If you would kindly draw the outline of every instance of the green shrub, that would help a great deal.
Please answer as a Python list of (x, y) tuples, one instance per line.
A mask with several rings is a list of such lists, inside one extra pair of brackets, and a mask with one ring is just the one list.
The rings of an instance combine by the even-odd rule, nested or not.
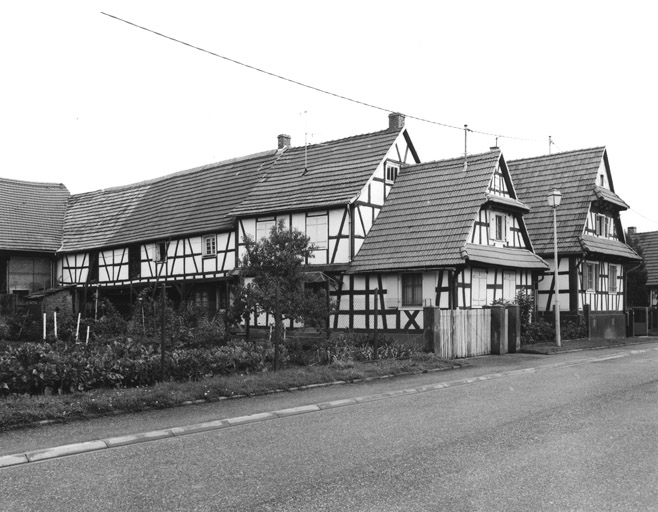
[[(150, 386), (161, 379), (161, 355), (155, 345), (139, 343), (129, 338), (119, 338), (110, 343), (104, 344), (28, 343), (9, 348), (6, 353), (0, 356), (0, 388), (7, 394), (26, 394), (35, 395), (47, 393), (59, 394), (103, 388)], [(203, 348), (177, 348), (165, 354), (165, 374), (170, 381), (196, 381), (208, 376), (261, 372), (273, 361), (273, 347), (267, 343), (252, 343), (236, 339), (221, 347)]]
[[(339, 333), (319, 345), (315, 352), (315, 359), (314, 363), (319, 364), (349, 363), (355, 361), (375, 361), (375, 349), (372, 335), (366, 334)], [(382, 335), (377, 336), (377, 359), (397, 359), (411, 356), (412, 351), (410, 348), (391, 339), (387, 339)]]

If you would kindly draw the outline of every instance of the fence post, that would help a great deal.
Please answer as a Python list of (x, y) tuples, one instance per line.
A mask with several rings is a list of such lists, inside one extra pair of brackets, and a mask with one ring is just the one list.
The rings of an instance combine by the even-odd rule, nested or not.
[(507, 328), (508, 332), (508, 353), (515, 353), (520, 351), (521, 339), (520, 326), (520, 309), (519, 305), (509, 305), (506, 306), (508, 313), (508, 324)]
[(491, 306), (491, 354), (501, 355), (507, 353), (507, 332), (505, 320), (505, 307), (501, 305)]

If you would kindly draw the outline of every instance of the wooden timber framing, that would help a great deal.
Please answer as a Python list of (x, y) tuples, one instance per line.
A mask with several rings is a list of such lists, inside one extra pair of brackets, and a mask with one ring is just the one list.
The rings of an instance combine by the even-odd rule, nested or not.
[[(362, 275), (345, 275), (339, 286), (330, 293), (336, 305), (336, 312), (332, 316), (330, 324), (333, 329), (346, 329), (358, 332), (368, 332), (373, 329), (376, 315), (378, 329), (387, 332), (421, 332), (424, 324), (423, 307), (432, 306), (444, 309), (469, 309), (487, 306), (498, 300), (514, 300), (518, 292), (532, 294), (536, 286), (536, 272), (529, 270), (489, 267), (474, 267), (466, 266), (459, 269), (440, 269), (427, 271), (390, 273), (370, 273)], [(416, 305), (405, 304), (403, 288), (403, 275), (417, 274), (422, 276), (422, 300)]]

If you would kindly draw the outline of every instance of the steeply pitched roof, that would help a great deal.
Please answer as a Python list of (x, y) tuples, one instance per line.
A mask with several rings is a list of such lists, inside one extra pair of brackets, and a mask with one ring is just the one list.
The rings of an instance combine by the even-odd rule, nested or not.
[(381, 131), (303, 147), (293, 147), (288, 149), (277, 161), (270, 170), (266, 179), (258, 183), (244, 201), (230, 212), (236, 216), (244, 216), (326, 207), (347, 204), (359, 193), (400, 135), (407, 137), (407, 143), (411, 145), (405, 130), (389, 130)]
[(27, 182), (0, 178), (0, 250), (50, 252), (54, 253), (60, 247), (65, 211), (69, 192), (63, 184)]
[[(468, 156), (468, 170), (464, 171), (464, 159), (460, 158), (408, 166), (403, 168), (384, 206), (351, 266), (350, 272), (362, 272), (376, 270), (397, 270), (431, 268), (464, 264), (467, 255), (464, 251), (468, 235), (481, 207), (487, 200), (487, 188), (497, 163), (502, 159), (500, 150), (488, 153)], [(471, 251), (475, 262), (486, 253), (488, 258), (493, 256), (487, 252), (480, 253), (477, 248)], [(508, 249), (531, 255), (534, 264), (543, 261), (525, 249)]]
[(216, 232), (233, 228), (234, 219), (229, 214), (230, 210), (241, 202), (279, 155), (275, 150), (267, 152), (199, 167), (142, 183), (71, 196), (67, 209), (62, 247), (62, 251), (76, 251), (123, 245), (186, 235)]
[(658, 286), (658, 231), (653, 231), (651, 232), (637, 233), (634, 235), (629, 235), (638, 240), (642, 249), (647, 275), (647, 285), (652, 286)]
[[(595, 241), (582, 237), (591, 203), (598, 200), (603, 201), (620, 211), (629, 207), (615, 193), (608, 167), (606, 150), (603, 146), (589, 149), (578, 150), (531, 158), (508, 161), (510, 172), (513, 177), (519, 199), (530, 206), (530, 213), (525, 216), (526, 226), (537, 253), (543, 255), (553, 253), (553, 212), (547, 201), (547, 197), (554, 188), (558, 189), (563, 196), (557, 211), (558, 250), (562, 253), (580, 254), (584, 250), (597, 249), (593, 252), (619, 257), (628, 257), (632, 259), (638, 257), (632, 250), (622, 248), (623, 242), (599, 240)], [(602, 163), (607, 167), (610, 190), (597, 186), (596, 179)]]

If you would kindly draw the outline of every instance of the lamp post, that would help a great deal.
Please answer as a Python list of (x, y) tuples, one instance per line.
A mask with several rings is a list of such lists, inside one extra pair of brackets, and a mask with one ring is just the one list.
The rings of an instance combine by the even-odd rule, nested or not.
[(548, 204), (553, 210), (554, 250), (554, 277), (555, 289), (554, 293), (555, 299), (554, 305), (555, 309), (555, 336), (556, 346), (561, 347), (560, 321), (560, 306), (559, 299), (560, 291), (558, 277), (559, 277), (558, 266), (557, 222), (556, 213), (558, 207), (560, 206), (562, 195), (557, 189), (553, 189), (553, 190), (548, 197)]

